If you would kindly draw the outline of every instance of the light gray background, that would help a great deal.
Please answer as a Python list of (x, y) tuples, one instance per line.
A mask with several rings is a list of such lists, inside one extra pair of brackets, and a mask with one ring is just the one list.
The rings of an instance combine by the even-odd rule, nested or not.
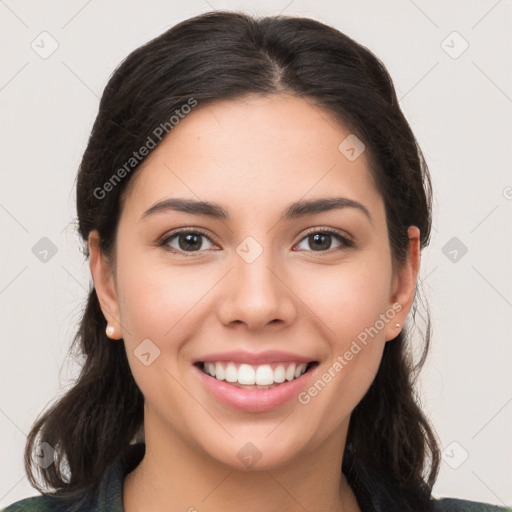
[[(118, 63), (134, 49), (183, 19), (213, 9), (241, 9), (254, 14), (283, 14), (309, 16), (337, 27), (376, 53), (387, 66), (393, 78), (402, 107), (424, 151), (432, 173), (435, 197), (434, 230), (431, 246), (423, 253), (421, 277), (431, 308), (434, 325), (433, 347), (419, 383), (422, 402), (442, 441), (444, 459), (434, 495), (459, 497), (498, 504), (512, 504), (512, 482), (511, 287), (512, 131), (511, 1), (355, 1), (180, 1), (120, 2), (92, 0), (47, 2), (0, 0), (0, 100), (1, 104), (0, 205), (1, 241), (0, 290), (1, 320), (0, 507), (35, 493), (24, 476), (22, 459), (25, 437), (38, 413), (72, 382), (78, 365), (65, 357), (80, 314), (90, 278), (88, 263), (83, 260), (73, 226), (75, 210), (74, 180), (106, 81)], [(57, 246), (57, 253), (44, 264), (31, 250), (42, 237), (47, 237)], [(52, 41), (41, 32), (47, 31), (58, 44), (57, 51), (44, 60), (31, 46), (48, 51)], [(455, 246), (446, 245), (454, 236), (469, 249), (465, 255)], [(469, 48), (455, 59), (465, 45)]]

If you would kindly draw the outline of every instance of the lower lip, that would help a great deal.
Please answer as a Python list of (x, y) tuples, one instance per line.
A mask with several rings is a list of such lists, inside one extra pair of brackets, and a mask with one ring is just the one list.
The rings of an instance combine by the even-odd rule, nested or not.
[(285, 382), (273, 388), (264, 390), (251, 390), (239, 388), (230, 384), (225, 381), (220, 381), (208, 375), (195, 365), (193, 367), (209, 392), (220, 402), (235, 409), (242, 410), (248, 412), (259, 412), (270, 411), (283, 405), (295, 397), (304, 389), (311, 375), (315, 370), (316, 366), (292, 381)]

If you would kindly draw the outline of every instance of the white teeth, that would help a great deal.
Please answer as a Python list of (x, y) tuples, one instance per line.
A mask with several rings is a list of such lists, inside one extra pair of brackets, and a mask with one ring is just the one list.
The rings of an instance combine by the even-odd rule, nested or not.
[(205, 363), (204, 364), (204, 368), (205, 372), (214, 377), (215, 377), (215, 365), (212, 363), (207, 362)]
[(205, 372), (218, 380), (224, 380), (230, 383), (237, 383), (241, 385), (245, 385), (270, 386), (274, 384), (279, 384), (285, 381), (291, 381), (299, 377), (305, 373), (307, 367), (306, 363), (297, 364), (293, 363), (289, 364), (280, 364), (273, 369), (269, 364), (254, 366), (247, 364), (240, 364), (238, 368), (233, 362), (227, 363), (215, 362), (205, 362), (203, 367)]
[(225, 372), (224, 367), (220, 364), (222, 363), (216, 363), (215, 366), (215, 375), (218, 380), (224, 380), (225, 378)]
[(255, 380), (257, 385), (270, 385), (274, 383), (274, 373), (269, 365), (262, 365), (257, 368)]
[(285, 376), (286, 380), (290, 381), (294, 379), (295, 373), (295, 365), (291, 365), (286, 369)]
[(274, 381), (277, 383), (281, 383), (285, 381), (285, 369), (283, 365), (279, 365), (274, 371)]
[[(241, 364), (238, 371), (238, 383), (245, 385), (255, 385), (255, 370), (249, 365), (245, 364)], [(219, 380), (223, 380), (218, 378), (217, 378)]]
[(294, 377), (297, 378), (301, 375), (302, 372), (305, 368), (305, 366), (301, 364), (302, 365), (298, 365), (295, 371)]
[(235, 365), (231, 363), (227, 365), (227, 366), (225, 374), (225, 380), (228, 382), (232, 383), (237, 382), (238, 376), (238, 371)]

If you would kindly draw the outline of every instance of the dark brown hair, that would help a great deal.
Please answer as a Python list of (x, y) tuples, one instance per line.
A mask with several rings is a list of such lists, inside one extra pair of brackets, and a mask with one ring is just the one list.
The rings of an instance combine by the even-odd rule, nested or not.
[[(365, 143), (375, 181), (384, 200), (391, 252), (395, 267), (404, 263), (407, 254), (409, 225), (416, 225), (421, 231), (421, 249), (429, 243), (431, 223), (431, 183), (424, 157), (398, 103), (392, 81), (383, 64), (372, 52), (337, 30), (312, 19), (282, 16), (254, 18), (242, 13), (216, 11), (185, 20), (131, 53), (117, 68), (105, 88), (77, 177), (77, 210), (80, 235), (86, 243), (91, 229), (100, 232), (102, 252), (113, 257), (117, 227), (123, 203), (123, 191), (137, 171), (137, 164), (114, 183), (111, 178), (128, 162), (134, 153), (155, 137), (155, 130), (192, 99), (201, 105), (218, 100), (241, 98), (248, 95), (293, 94), (325, 109)], [(31, 484), (43, 493), (47, 487), (64, 495), (77, 494), (95, 485), (118, 454), (143, 433), (143, 396), (131, 374), (123, 343), (113, 343), (105, 334), (106, 323), (93, 286), (72, 346), (85, 361), (77, 382), (34, 423), (27, 441), (25, 456), (26, 470)], [(436, 436), (418, 403), (414, 382), (427, 354), (430, 341), (430, 322), (427, 313), (423, 353), (415, 367), (411, 357), (409, 324), (393, 341), (386, 343), (381, 364), (374, 381), (351, 415), (346, 448), (362, 462), (362, 467), (382, 475), (407, 496), (411, 505), (428, 501), (439, 468), (440, 456)], [(41, 480), (36, 476), (33, 452), (44, 441), (57, 451), (57, 461), (41, 473)], [(415, 299), (413, 320), (418, 309)], [(85, 243), (84, 254), (90, 256)]]

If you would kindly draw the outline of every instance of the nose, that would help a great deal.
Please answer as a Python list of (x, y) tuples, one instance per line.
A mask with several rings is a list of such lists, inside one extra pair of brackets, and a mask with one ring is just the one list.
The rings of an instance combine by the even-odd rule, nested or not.
[(275, 259), (271, 258), (270, 251), (264, 251), (255, 261), (249, 262), (235, 253), (233, 260), (233, 267), (224, 281), (222, 293), (218, 303), (218, 316), (224, 325), (245, 324), (248, 329), (255, 331), (262, 329), (268, 324), (285, 326), (293, 323), (297, 314), (296, 304), (298, 300), (288, 282), (289, 278), (281, 265), (277, 264)]

